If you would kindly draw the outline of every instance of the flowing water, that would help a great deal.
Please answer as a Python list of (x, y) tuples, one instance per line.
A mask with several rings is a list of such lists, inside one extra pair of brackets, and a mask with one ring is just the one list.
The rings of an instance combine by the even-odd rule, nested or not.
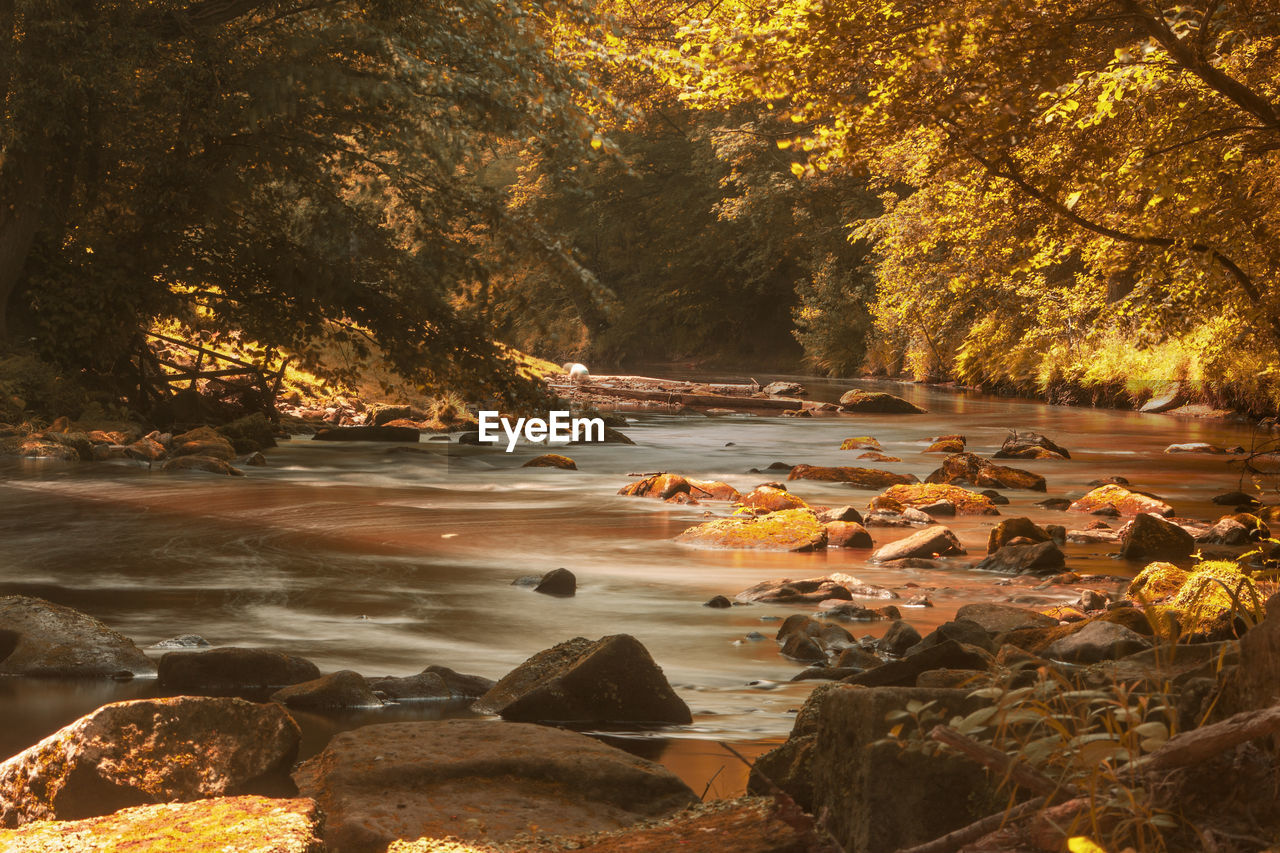
[[(513, 453), (424, 439), (419, 445), (331, 444), (297, 438), (268, 453), (269, 467), (248, 469), (246, 478), (164, 474), (133, 462), (70, 466), (10, 460), (0, 472), (0, 593), (35, 595), (89, 612), (145, 647), (178, 634), (199, 633), (216, 645), (266, 646), (311, 658), (325, 671), (350, 668), (370, 676), (412, 674), (433, 663), (497, 679), (532, 654), (566, 639), (628, 632), (644, 643), (695, 715), (691, 727), (620, 733), (628, 748), (665, 762), (698, 790), (725, 795), (741, 788), (745, 770), (716, 743), (729, 742), (750, 756), (783, 739), (813, 682), (789, 682), (803, 667), (780, 656), (772, 638), (778, 617), (813, 608), (758, 605), (719, 610), (701, 606), (715, 594), (731, 595), (767, 578), (808, 577), (839, 571), (910, 594), (926, 590), (936, 607), (903, 611), (923, 633), (971, 601), (1063, 602), (1079, 596), (1071, 586), (1041, 589), (970, 569), (962, 557), (937, 570), (888, 570), (869, 565), (867, 551), (790, 554), (698, 550), (673, 543), (676, 534), (724, 505), (689, 506), (616, 496), (633, 472), (673, 471), (731, 483), (743, 491), (779, 475), (747, 473), (775, 462), (867, 465), (926, 477), (941, 457), (921, 453), (935, 434), (966, 434), (970, 450), (989, 457), (1012, 428), (1042, 431), (1072, 451), (1071, 461), (1014, 462), (1047, 477), (1050, 496), (1077, 496), (1096, 478), (1119, 475), (1171, 502), (1180, 516), (1217, 518), (1210, 496), (1238, 487), (1238, 471), (1221, 457), (1163, 454), (1170, 443), (1193, 441), (1250, 445), (1249, 426), (1106, 410), (1075, 409), (911, 386), (884, 385), (930, 411), (920, 416), (861, 415), (806, 419), (630, 413), (632, 445), (574, 446), (579, 471), (519, 467), (547, 447), (523, 445)], [(158, 693), (153, 680), (106, 684), (2, 678), (0, 682), (0, 756), (8, 756), (104, 702)], [(332, 732), (364, 723), (467, 713), (420, 703), (358, 714), (304, 715), (305, 752), (319, 749)], [(1081, 574), (1131, 575), (1136, 567), (1108, 557), (1108, 546), (1068, 546), (1068, 567)], [(837, 484), (797, 481), (788, 486), (813, 504), (864, 506), (875, 494)], [(510, 581), (558, 567), (573, 570), (580, 586), (572, 599), (541, 596)], [(1002, 514), (1082, 527), (1081, 517), (1032, 506), (1044, 494), (1008, 491)], [(900, 463), (868, 463), (837, 447), (853, 435), (873, 435)], [(999, 518), (961, 518), (951, 525), (974, 556), (984, 554), (987, 532)], [(834, 399), (851, 384), (803, 378), (815, 399)], [(914, 532), (874, 527), (877, 544)], [(881, 633), (885, 623), (850, 626), (856, 635)]]

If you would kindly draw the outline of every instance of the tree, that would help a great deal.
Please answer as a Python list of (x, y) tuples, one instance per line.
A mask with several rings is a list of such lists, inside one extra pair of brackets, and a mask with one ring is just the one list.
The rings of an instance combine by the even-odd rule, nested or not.
[(1280, 148), (1278, 93), (1280, 19), (1264, 0), (1216, 0), (1160, 6), (1143, 0), (963, 0), (942, 4), (920, 0), (849, 0), (833, 4), (791, 0), (766, 15), (745, 7), (733, 21), (688, 27), (684, 54), (697, 68), (685, 77), (691, 102), (720, 107), (726, 98), (767, 97), (796, 124), (797, 144), (813, 151), (806, 173), (867, 168), (885, 201), (885, 213), (855, 232), (877, 245), (877, 328), (968, 379), (988, 375), (1044, 382), (1067, 353), (1079, 360), (1108, 335), (1140, 347), (1210, 328), (1221, 342), (1222, 359), (1253, 353), (1274, 372), (1280, 331), (1280, 215), (1276, 169)]
[(375, 341), (400, 369), (428, 380), (498, 392), (512, 372), (479, 318), (457, 307), (457, 294), (485, 276), (476, 248), (484, 233), (504, 228), (503, 193), (476, 178), (494, 144), (515, 137), (538, 149), (584, 150), (596, 131), (588, 108), (601, 94), (567, 56), (600, 49), (584, 36), (594, 25), (589, 9), (575, 1), (459, 0), (455, 3), (223, 0), (139, 4), (120, 0), (0, 0), (0, 285), (0, 334), (33, 339), (44, 353), (74, 367), (107, 369), (155, 317), (173, 317), (235, 329), (257, 340), (306, 354), (322, 332)]

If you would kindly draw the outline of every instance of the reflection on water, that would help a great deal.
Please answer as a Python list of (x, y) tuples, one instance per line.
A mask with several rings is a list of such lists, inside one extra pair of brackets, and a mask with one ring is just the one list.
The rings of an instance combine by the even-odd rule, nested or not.
[[(1249, 445), (1248, 427), (1123, 412), (1071, 409), (907, 386), (887, 387), (929, 409), (930, 415), (789, 419), (772, 417), (639, 415), (626, 431), (638, 444), (572, 447), (580, 471), (519, 467), (546, 447), (522, 447), (516, 452), (425, 442), (415, 446), (333, 445), (295, 439), (268, 453), (269, 467), (249, 469), (245, 478), (161, 474), (133, 463), (67, 467), (10, 461), (0, 474), (0, 592), (35, 595), (90, 612), (145, 646), (175, 635), (197, 632), (216, 644), (266, 646), (305, 655), (326, 671), (348, 668), (370, 675), (407, 675), (435, 663), (497, 679), (534, 652), (575, 636), (633, 633), (649, 650), (695, 713), (694, 725), (668, 734), (688, 741), (665, 756), (699, 791), (726, 755), (714, 741), (735, 741), (751, 752), (784, 736), (812, 683), (788, 684), (801, 667), (779, 656), (774, 642), (743, 640), (751, 630), (772, 635), (770, 619), (805, 608), (775, 606), (704, 609), (701, 602), (776, 577), (805, 577), (840, 571), (905, 592), (909, 583), (928, 590), (936, 608), (905, 611), (908, 619), (926, 631), (971, 601), (1062, 601), (1079, 594), (1070, 589), (1035, 590), (968, 569), (963, 558), (944, 570), (894, 571), (868, 566), (865, 551), (794, 554), (698, 551), (671, 541), (707, 509), (616, 496), (630, 473), (669, 470), (726, 480), (744, 491), (775, 476), (746, 473), (773, 463), (863, 464), (926, 476), (941, 458), (921, 453), (935, 434), (962, 432), (973, 451), (990, 456), (1012, 428), (1043, 431), (1071, 450), (1073, 460), (1016, 462), (1047, 477), (1050, 495), (1077, 496), (1099, 477), (1118, 475), (1169, 500), (1182, 516), (1217, 517), (1209, 497), (1238, 486), (1238, 473), (1221, 458), (1162, 454), (1175, 441)], [(9, 755), (105, 701), (144, 695), (154, 684), (35, 684), (0, 678), (0, 754)], [(578, 575), (578, 595), (568, 599), (539, 596), (510, 581), (561, 566)], [(1102, 547), (1070, 546), (1069, 567), (1083, 574), (1133, 574)], [(337, 727), (438, 712), (408, 707), (370, 716), (317, 718), (307, 725), (312, 749)], [(800, 480), (791, 489), (812, 503), (865, 505), (874, 493)], [(873, 435), (902, 463), (864, 463), (837, 447), (850, 435)], [(1012, 492), (1004, 513), (1060, 524), (1067, 515), (1032, 506), (1045, 495)], [(971, 552), (983, 552), (992, 518), (958, 519), (953, 526)], [(817, 399), (834, 399), (849, 385), (805, 379)], [(715, 783), (722, 788), (744, 777), (732, 759)], [(875, 529), (878, 544), (911, 532)], [(880, 633), (884, 625), (854, 625), (855, 635)]]

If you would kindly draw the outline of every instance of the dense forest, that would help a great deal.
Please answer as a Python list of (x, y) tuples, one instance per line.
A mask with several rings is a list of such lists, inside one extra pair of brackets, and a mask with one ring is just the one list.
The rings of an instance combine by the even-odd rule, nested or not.
[[(676, 360), (762, 369), (905, 375), (1078, 400), (1140, 400), (1159, 382), (1184, 381), (1215, 401), (1273, 414), (1280, 399), (1280, 189), (1280, 20), (1269, 0), (1105, 0), (734, 2), (457, 0), (454, 4), (168, 0), (147, 4), (0, 0), (0, 325), (9, 357), (108, 385), (150, 327), (237, 340), (263, 354), (341, 373), (325, 352), (375, 354), (426, 385), (509, 399), (522, 392), (504, 343), (558, 361), (571, 358), (602, 366)], [(10, 370), (3, 389), (11, 407), (28, 396)]]

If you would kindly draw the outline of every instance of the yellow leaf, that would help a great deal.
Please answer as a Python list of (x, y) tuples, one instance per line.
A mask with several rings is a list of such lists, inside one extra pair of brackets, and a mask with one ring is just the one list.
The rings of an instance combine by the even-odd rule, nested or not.
[(1070, 194), (1065, 201), (1065, 207), (1069, 210), (1073, 210), (1083, 194), (1083, 191), (1078, 191)]
[(590, 142), (591, 148), (597, 150), (601, 148), (603, 144), (603, 141), (599, 134), (594, 134)]
[(778, 139), (776, 143), (777, 148), (785, 150), (792, 146), (792, 140), (786, 139)]
[(791, 171), (794, 176), (799, 177), (803, 175), (805, 171), (805, 169), (803, 165), (799, 163), (792, 163), (790, 167)]
[(1101, 847), (1088, 838), (1080, 836), (1072, 838), (1068, 841), (1068, 848), (1071, 853), (1108, 853), (1105, 849)]

